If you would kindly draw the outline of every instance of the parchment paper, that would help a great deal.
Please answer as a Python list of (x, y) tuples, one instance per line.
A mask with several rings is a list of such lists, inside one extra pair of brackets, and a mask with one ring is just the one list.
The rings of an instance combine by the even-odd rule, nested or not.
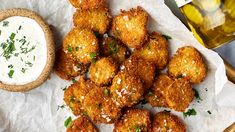
[[(159, 31), (172, 37), (170, 41), (170, 50), (172, 55), (180, 47), (187, 45), (191, 45), (197, 48), (203, 55), (206, 60), (208, 68), (208, 74), (205, 80), (201, 84), (192, 86), (198, 90), (203, 101), (202, 100), (199, 104), (195, 99), (189, 108), (193, 108), (197, 111), (197, 115), (184, 118), (182, 113), (174, 112), (176, 114), (184, 121), (187, 126), (188, 131), (199, 132), (220, 132), (230, 124), (235, 121), (235, 101), (234, 97), (235, 93), (235, 87), (232, 83), (228, 82), (225, 74), (225, 70), (222, 59), (216, 53), (201, 46), (187, 29), (172, 13), (165, 4), (163, 0), (108, 0), (109, 5), (113, 15), (117, 15), (121, 9), (129, 9), (137, 6), (141, 6), (150, 14), (149, 31)], [(63, 88), (72, 82), (65, 81), (61, 79), (53, 73), (50, 77), (43, 85), (36, 89), (26, 93), (13, 93), (1, 90), (0, 91), (0, 132), (56, 132), (65, 131), (64, 122), (67, 117), (70, 116), (74, 117), (67, 108), (57, 110), (58, 105), (63, 105)], [(72, 21), (72, 16), (75, 9), (71, 6), (67, 0), (0, 0), (0, 9), (4, 9), (16, 7), (31, 9), (39, 13), (47, 22), (55, 27), (55, 30), (57, 46), (60, 45), (63, 37), (73, 26)], [(97, 126), (101, 129), (100, 130), (105, 132), (112, 131), (112, 125), (102, 125)], [(161, 110), (160, 108), (153, 108), (146, 104), (145, 107), (155, 113)], [(208, 109), (213, 114), (208, 114)]]

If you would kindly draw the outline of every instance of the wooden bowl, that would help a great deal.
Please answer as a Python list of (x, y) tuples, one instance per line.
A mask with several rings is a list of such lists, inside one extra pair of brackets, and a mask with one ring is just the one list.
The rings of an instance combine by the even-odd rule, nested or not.
[(26, 84), (22, 85), (14, 85), (4, 84), (4, 83), (0, 81), (0, 88), (6, 90), (14, 92), (23, 92), (31, 90), (39, 86), (46, 81), (50, 74), (53, 68), (55, 57), (55, 46), (54, 42), (53, 35), (48, 25), (43, 19), (42, 17), (37, 14), (37, 13), (27, 9), (17, 8), (13, 8), (15, 9), (0, 10), (0, 21), (13, 16), (18, 16), (27, 17), (36, 21), (41, 27), (44, 33), (46, 42), (47, 50), (47, 57), (46, 64), (42, 72), (36, 80)]

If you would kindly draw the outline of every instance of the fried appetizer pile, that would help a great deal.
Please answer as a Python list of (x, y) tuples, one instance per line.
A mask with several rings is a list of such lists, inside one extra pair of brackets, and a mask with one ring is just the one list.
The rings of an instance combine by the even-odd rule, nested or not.
[(80, 77), (80, 79), (76, 82), (67, 88), (64, 92), (64, 100), (67, 106), (69, 106), (72, 111), (74, 115), (80, 115), (84, 113), (84, 109), (83, 105), (84, 99), (86, 95), (91, 89), (95, 88), (95, 85), (92, 85), (91, 82), (85, 80), (84, 77)]
[(118, 64), (110, 57), (105, 57), (107, 58), (102, 58), (94, 63), (91, 64), (89, 71), (90, 75), (90, 79), (98, 85), (105, 85), (109, 84), (117, 73), (118, 71)]
[(146, 29), (148, 18), (148, 13), (141, 8), (142, 7), (138, 7), (134, 9), (130, 9), (129, 11), (121, 11), (121, 14), (117, 16), (113, 19), (112, 26), (112, 31), (115, 37), (119, 39), (125, 44), (129, 47), (134, 48), (138, 48), (142, 47), (142, 46), (147, 39), (147, 27)]
[(185, 126), (178, 117), (174, 115), (169, 112), (163, 111), (164, 112), (160, 112), (156, 114), (152, 123), (152, 131), (155, 132), (186, 132), (186, 128)]
[(92, 31), (88, 29), (84, 29), (74, 28), (68, 33), (64, 39), (63, 44), (63, 50), (67, 53), (72, 55), (73, 59), (78, 61), (84, 64), (89, 64), (98, 54), (99, 48), (98, 41), (95, 35)]
[(85, 96), (84, 103), (84, 107), (87, 114), (94, 123), (113, 123), (119, 118), (121, 110), (120, 107), (115, 104), (111, 99), (109, 95), (109, 89), (108, 89), (104, 87), (98, 87), (93, 89)]
[(144, 92), (144, 88), (140, 78), (134, 75), (129, 74), (126, 72), (119, 72), (114, 78), (112, 84), (110, 88), (110, 93), (113, 99), (117, 106), (122, 107), (126, 106), (130, 107), (138, 102), (141, 98)]
[(59, 49), (56, 53), (55, 70), (56, 74), (63, 79), (68, 80), (74, 79), (73, 78), (83, 74), (87, 71), (88, 68), (89, 67), (75, 60), (73, 60), (71, 56), (66, 53), (61, 49)]
[(173, 79), (172, 79), (166, 75), (160, 75), (157, 79), (152, 88), (151, 87), (151, 92), (149, 93), (145, 96), (146, 98), (152, 106), (155, 106), (168, 107), (177, 111), (179, 111), (184, 112), (191, 102), (193, 101), (194, 97), (194, 92), (189, 81), (183, 78)]
[(186, 78), (192, 83), (198, 84), (198, 83), (202, 82), (206, 75), (206, 66), (201, 55), (200, 54), (195, 48), (190, 46), (186, 46), (178, 49), (177, 52), (170, 61), (168, 67), (168, 72), (170, 76), (175, 77), (181, 77)]
[(102, 39), (101, 42), (100, 47), (100, 51), (102, 56), (106, 57), (110, 56), (115, 59), (115, 61), (119, 62), (119, 64), (120, 64), (125, 61), (126, 58), (128, 58), (130, 53), (127, 47), (124, 46), (120, 41), (115, 39), (116, 38), (110, 37), (106, 34), (105, 34)]
[(120, 66), (121, 71), (126, 72), (132, 75), (139, 76), (143, 83), (145, 93), (152, 85), (154, 80), (155, 74), (155, 65), (152, 63), (145, 60), (141, 58), (139, 58), (135, 56), (132, 56), (126, 60), (121, 67)]
[(113, 132), (146, 132), (151, 131), (151, 124), (150, 115), (149, 111), (145, 110), (137, 109), (128, 109), (119, 120), (115, 123)]
[(95, 126), (86, 118), (88, 117), (82, 116), (78, 117), (77, 119), (73, 120), (71, 126), (67, 128), (66, 132), (81, 132), (79, 131), (83, 132), (81, 131), (88, 132), (97, 132), (97, 130)]
[(169, 57), (169, 52), (168, 43), (166, 39), (160, 34), (156, 32), (153, 32), (150, 36), (150, 37), (147, 43), (142, 48), (138, 50), (134, 53), (135, 55), (143, 58), (155, 64), (157, 69), (163, 69), (166, 65), (168, 63)]
[(69, 0), (72, 5), (76, 8), (83, 9), (88, 9), (97, 8), (101, 6), (104, 6), (105, 4), (105, 0)]
[(100, 33), (100, 34), (104, 34), (107, 30), (109, 26), (111, 19), (111, 15), (110, 17), (109, 12), (107, 8), (105, 7), (98, 7), (100, 8), (93, 9), (81, 10), (77, 10), (73, 17), (73, 20), (75, 27), (84, 28), (93, 29), (91, 30), (96, 31)]

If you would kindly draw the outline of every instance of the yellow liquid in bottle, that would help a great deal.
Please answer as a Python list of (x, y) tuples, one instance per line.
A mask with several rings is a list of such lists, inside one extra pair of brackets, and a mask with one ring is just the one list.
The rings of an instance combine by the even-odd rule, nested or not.
[(186, 18), (188, 22), (189, 26), (194, 34), (194, 35), (198, 40), (201, 43), (206, 47), (209, 48), (215, 48), (219, 46), (229, 42), (235, 39), (235, 0), (193, 0), (193, 1), (187, 4), (180, 7), (180, 9)]

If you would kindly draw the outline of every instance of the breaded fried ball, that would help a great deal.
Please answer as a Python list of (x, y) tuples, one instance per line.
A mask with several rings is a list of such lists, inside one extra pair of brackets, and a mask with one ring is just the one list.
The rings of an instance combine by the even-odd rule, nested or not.
[(144, 92), (143, 84), (142, 83), (139, 77), (135, 76), (136, 75), (131, 75), (126, 72), (119, 72), (114, 78), (110, 89), (110, 93), (112, 98), (117, 105), (121, 107), (127, 106), (130, 107), (138, 102), (141, 98)]
[(134, 9), (130, 9), (129, 11), (121, 11), (121, 14), (117, 16), (113, 19), (112, 27), (112, 31), (115, 37), (119, 39), (125, 44), (129, 47), (134, 48), (138, 48), (142, 47), (142, 46), (147, 39), (147, 29), (146, 27), (148, 19), (148, 13), (141, 8), (142, 7), (138, 7)]
[(99, 8), (97, 7), (105, 6), (105, 0), (69, 0), (70, 2), (75, 8), (86, 9)]
[(206, 70), (206, 65), (204, 62), (202, 57), (199, 52), (195, 48), (190, 46), (186, 46), (178, 49), (177, 52), (170, 61), (168, 67), (168, 72), (170, 76), (177, 78), (181, 77), (186, 78), (192, 83), (197, 84), (201, 82), (202, 82), (206, 75), (207, 69)]
[(152, 131), (155, 132), (186, 132), (186, 128), (184, 124), (177, 116), (172, 114), (169, 112), (168, 112), (162, 111), (164, 112), (160, 112), (155, 115), (154, 120), (152, 123)]
[(147, 132), (151, 131), (151, 127), (150, 112), (146, 110), (138, 109), (128, 109), (120, 119), (115, 123), (113, 132)]
[[(84, 114), (84, 109), (83, 105), (84, 99), (86, 95), (90, 90), (94, 88), (95, 87), (88, 87), (86, 83), (88, 82), (86, 81), (85, 81), (84, 77), (80, 77), (80, 79), (76, 82), (67, 88), (64, 92), (64, 100), (67, 106), (69, 106), (75, 116), (76, 115)], [(90, 86), (90, 83), (89, 84)]]
[(65, 52), (66, 53), (71, 54), (74, 59), (82, 63), (87, 64), (91, 62), (96, 56), (97, 58), (99, 48), (98, 41), (96, 37), (92, 31), (88, 29), (84, 29), (74, 28), (68, 33), (64, 39), (63, 44), (63, 49)]
[(123, 64), (124, 65), (120, 66), (121, 71), (128, 72), (130, 74), (137, 76), (139, 76), (143, 83), (145, 93), (152, 85), (154, 80), (155, 74), (155, 65), (152, 63), (145, 60), (141, 58), (139, 58), (135, 56), (132, 56), (126, 60)]
[(71, 126), (67, 128), (66, 132), (83, 132), (81, 131), (88, 132), (97, 132), (97, 130), (95, 126), (86, 118), (88, 117), (82, 116), (78, 117), (77, 119), (73, 120)]
[(101, 42), (100, 48), (102, 56), (106, 56), (104, 57), (110, 56), (115, 59), (115, 61), (119, 62), (119, 64), (120, 64), (125, 61), (125, 59), (129, 57), (130, 53), (127, 47), (124, 46), (120, 41), (115, 39), (116, 38), (110, 37), (106, 34), (105, 34), (102, 39)]
[(116, 105), (111, 99), (109, 96), (110, 96), (109, 89), (104, 87), (99, 87), (92, 89), (85, 97), (84, 103), (84, 107), (87, 113), (87, 114), (94, 123), (105, 123), (110, 124), (108, 123), (113, 123), (119, 118), (121, 110), (121, 108)]
[(106, 58), (102, 58), (99, 60), (95, 62), (97, 63), (92, 63), (89, 70), (90, 75), (90, 79), (98, 85), (105, 85), (109, 84), (117, 73), (118, 71), (118, 66), (116, 62), (110, 57), (104, 57)]
[(162, 69), (167, 65), (169, 58), (169, 52), (168, 43), (166, 39), (160, 34), (155, 32), (153, 32), (150, 36), (149, 40), (141, 49), (137, 50), (134, 54), (143, 58), (147, 60), (148, 61), (152, 62), (156, 65), (157, 69)]
[(88, 28), (98, 32), (101, 34), (104, 34), (107, 30), (109, 26), (111, 21), (111, 17), (109, 13), (108, 8), (104, 7), (100, 7), (100, 8), (93, 9), (81, 10), (77, 10), (73, 16), (73, 20), (75, 27), (84, 28)]
[(78, 61), (73, 60), (71, 56), (67, 54), (61, 49), (59, 49), (56, 53), (55, 69), (56, 74), (63, 79), (68, 80), (74, 79), (73, 78), (83, 74), (87, 71), (88, 67), (87, 66), (83, 64), (78, 62)]

